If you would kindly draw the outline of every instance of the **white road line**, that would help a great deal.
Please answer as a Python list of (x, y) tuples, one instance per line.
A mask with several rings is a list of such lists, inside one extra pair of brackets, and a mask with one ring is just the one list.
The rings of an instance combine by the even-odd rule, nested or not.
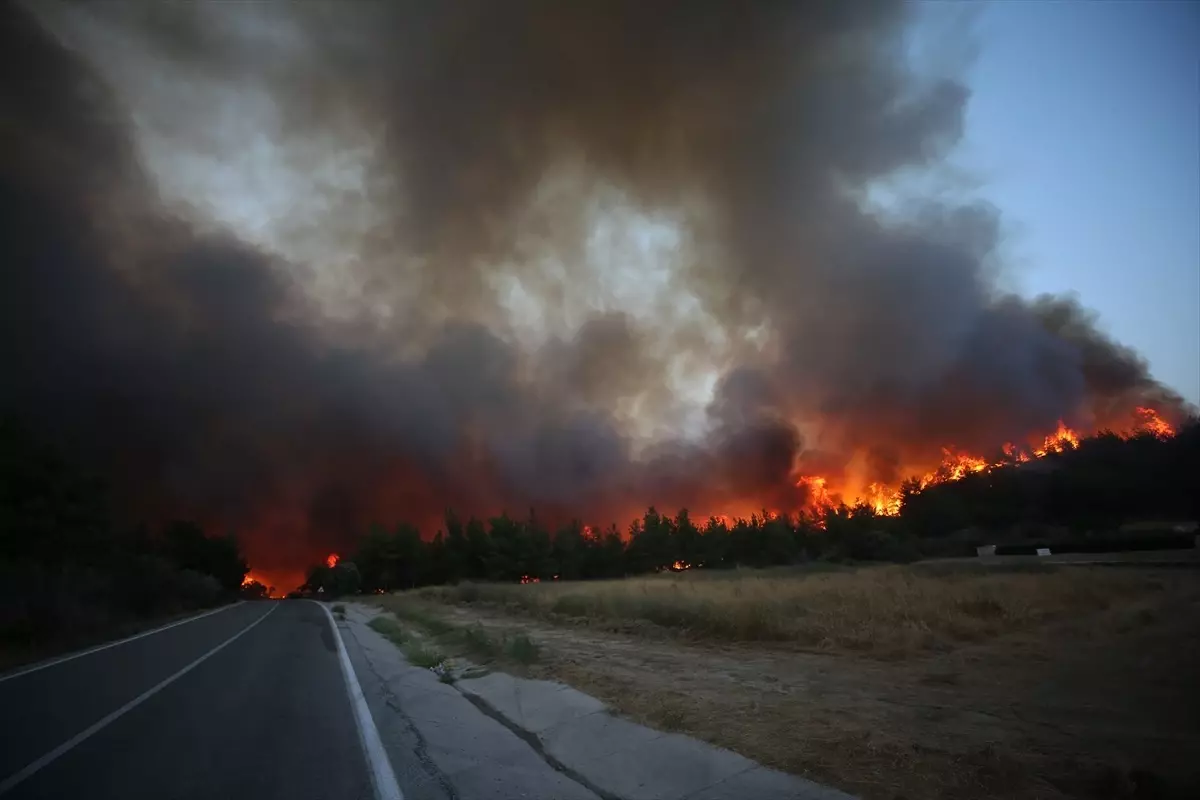
[(389, 759), (381, 741), (363, 691), (358, 681), (329, 606), (314, 600), (325, 612), (333, 631), (337, 644), (339, 659), (356, 721), (360, 739), (370, 770), (376, 800), (405, 800), (398, 785)]
[(279, 605), (273, 602), (270, 609), (243, 629), (161, 682), (118, 709), (109, 714), (59, 746), (29, 764), (0, 783), (0, 795), (4, 795), (19, 784), (122, 716), (186, 674), (250, 630), (272, 613)]
[(226, 605), (157, 627), (122, 639), (88, 648), (75, 653), (50, 659), (24, 668), (5, 675), (0, 675), (0, 683), (15, 678), (114, 647), (182, 625), (186, 624), (240, 605), (245, 601), (239, 601), (230, 605)]

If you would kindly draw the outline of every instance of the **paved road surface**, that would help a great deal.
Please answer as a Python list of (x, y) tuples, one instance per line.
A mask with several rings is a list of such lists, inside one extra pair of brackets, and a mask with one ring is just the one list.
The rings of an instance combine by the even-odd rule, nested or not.
[(398, 649), (367, 624), (378, 610), (352, 604), (336, 626), (327, 608), (311, 601), (269, 601), (227, 607), (67, 658), (0, 676), (0, 800), (43, 798), (152, 800), (599, 800), (602, 796), (668, 800), (853, 800), (850, 796), (762, 767), (734, 753), (609, 716), (600, 701), (558, 684), (520, 680), (498, 673), (447, 684), (431, 671), (408, 664)]
[[(324, 608), (310, 601), (243, 603), (131, 641), (28, 672), (0, 678), (0, 799), (9, 800), (40, 798), (138, 798), (319, 799), (367, 800), (373, 797), (371, 778), (339, 660), (337, 641)], [(155, 693), (145, 694), (177, 675)]]

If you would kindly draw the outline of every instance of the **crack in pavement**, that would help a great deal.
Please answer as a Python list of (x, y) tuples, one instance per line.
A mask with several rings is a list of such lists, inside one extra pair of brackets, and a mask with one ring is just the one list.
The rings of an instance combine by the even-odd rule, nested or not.
[[(509, 719), (482, 698), (462, 690), (455, 684), (455, 689), (485, 715), (497, 721), (523, 741), (527, 743), (542, 760), (555, 770), (598, 796), (602, 800), (626, 800), (621, 797), (605, 790), (595, 784), (545, 751), (543, 744), (536, 734), (523, 728), (518, 724)], [(605, 713), (603, 710), (593, 713)]]
[[(480, 712), (499, 723), (532, 748), (539, 758), (553, 769), (597, 796), (601, 800), (626, 800), (601, 788), (545, 751), (544, 746), (538, 737), (507, 718), (484, 700), (461, 690), (455, 681), (449, 684)], [(369, 668), (382, 685), (385, 705), (400, 716), (419, 744), (419, 748), (416, 752), (418, 759), (446, 790), (452, 800), (460, 800), (449, 779), (432, 761), (425, 749), (426, 741), (410, 718), (400, 707), (398, 698), (390, 689), (372, 661), (368, 649), (363, 647), (356, 634), (350, 630)]]
[(433, 761), (427, 750), (427, 741), (411, 719), (403, 710), (398, 699), (374, 664), (367, 648), (362, 645), (352, 627), (348, 624), (344, 627), (354, 639), (370, 671), (378, 680), (384, 700), (385, 706), (397, 714), (418, 743), (413, 751), (418, 761), (433, 780), (441, 786), (450, 800), (461, 800), (451, 780)]

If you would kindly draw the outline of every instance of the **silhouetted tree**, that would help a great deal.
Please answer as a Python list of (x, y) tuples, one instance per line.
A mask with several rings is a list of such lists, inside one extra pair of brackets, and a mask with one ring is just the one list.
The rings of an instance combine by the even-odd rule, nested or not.
[[(665, 569), (678, 562), (697, 567), (766, 566), (790, 564), (813, 558), (858, 561), (910, 561), (925, 552), (949, 555), (971, 555), (972, 540), (982, 536), (993, 542), (1054, 527), (1081, 532), (1114, 527), (1129, 519), (1166, 518), (1195, 519), (1198, 512), (1193, 482), (1200, 469), (1200, 428), (1193, 422), (1174, 437), (1100, 435), (1083, 440), (1077, 448), (1022, 464), (1013, 459), (1006, 465), (924, 488), (913, 480), (903, 484), (900, 516), (883, 516), (867, 505), (841, 506), (789, 516), (764, 512), (731, 522), (713, 516), (699, 529), (685, 508), (668, 518), (652, 507), (630, 524), (624, 537), (614, 523), (601, 533), (574, 520), (549, 533), (532, 510), (524, 521), (501, 513), (485, 522), (471, 516), (464, 525), (452, 512), (445, 516), (446, 531), (425, 542), (415, 527), (401, 524), (390, 534), (374, 525), (361, 540), (354, 560), (361, 572), (362, 588), (368, 591), (465, 580), (578, 579), (610, 578)], [(334, 591), (345, 591), (330, 569), (318, 565), (308, 583)], [(196, 530), (183, 537), (197, 543)]]
[(252, 580), (244, 584), (241, 588), (240, 593), (243, 598), (249, 600), (257, 600), (266, 599), (269, 595), (271, 590), (265, 585), (257, 581)]
[(48, 638), (103, 633), (103, 626), (130, 616), (155, 615), (208, 606), (236, 596), (247, 570), (233, 537), (207, 537), (196, 524), (175, 522), (155, 537), (144, 524), (131, 525), (115, 515), (105, 482), (72, 459), (69, 453), (35, 436), (11, 418), (0, 421), (0, 643), (17, 642), (27, 645)]
[(241, 585), (250, 568), (241, 555), (235, 537), (231, 534), (221, 537), (208, 537), (197, 524), (187, 521), (175, 521), (166, 526), (162, 535), (162, 553), (178, 567), (213, 576), (226, 589), (236, 591)]

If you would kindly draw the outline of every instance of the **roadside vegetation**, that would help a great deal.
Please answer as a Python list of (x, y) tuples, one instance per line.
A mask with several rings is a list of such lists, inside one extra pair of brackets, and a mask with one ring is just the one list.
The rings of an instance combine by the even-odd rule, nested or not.
[(482, 627), (478, 624), (460, 624), (428, 610), (421, 603), (397, 596), (375, 598), (386, 613), (374, 617), (368, 625), (400, 647), (409, 662), (420, 667), (434, 667), (453, 657), (467, 658), (477, 666), (503, 665), (507, 667), (527, 667), (539, 661), (540, 647), (526, 632)]
[(1200, 781), (1193, 753), (1200, 751), (1200, 691), (1193, 677), (1200, 672), (1200, 583), (1194, 570), (1058, 566), (975, 568), (957, 563), (832, 569), (796, 568), (667, 574), (614, 581), (555, 582), (526, 585), (459, 583), (372, 598), (401, 618), (476, 652), (497, 652), (497, 642), (521, 634), (538, 644), (538, 656), (524, 674), (568, 683), (603, 700), (617, 712), (654, 727), (694, 735), (767, 764), (875, 800), (925, 800), (1025, 798), (1184, 798)]
[(11, 420), (0, 420), (0, 667), (134, 631), (161, 620), (236, 599), (248, 569), (233, 536), (208, 536), (198, 525), (185, 521), (173, 522), (155, 531), (118, 517), (105, 483), (48, 443), (35, 438)]
[(979, 569), (965, 566), (944, 570), (891, 566), (811, 572), (800, 569), (767, 571), (685, 572), (614, 581), (556, 582), (529, 585), (464, 583), (448, 587), (427, 587), (411, 593), (412, 597), (442, 603), (475, 604), (565, 624), (631, 629), (648, 624), (665, 632), (703, 641), (784, 643), (821, 650), (847, 650), (886, 658), (903, 657), (911, 653), (945, 651), (965, 642), (979, 642), (1060, 619), (1090, 614), (1119, 605), (1153, 598), (1164, 593), (1167, 585), (1127, 571), (1097, 568)]
[(444, 662), (445, 658), (443, 653), (428, 643), (419, 635), (415, 635), (394, 619), (380, 615), (369, 622), (369, 627), (375, 630), (401, 649), (408, 661), (415, 666), (425, 668), (432, 668)]

